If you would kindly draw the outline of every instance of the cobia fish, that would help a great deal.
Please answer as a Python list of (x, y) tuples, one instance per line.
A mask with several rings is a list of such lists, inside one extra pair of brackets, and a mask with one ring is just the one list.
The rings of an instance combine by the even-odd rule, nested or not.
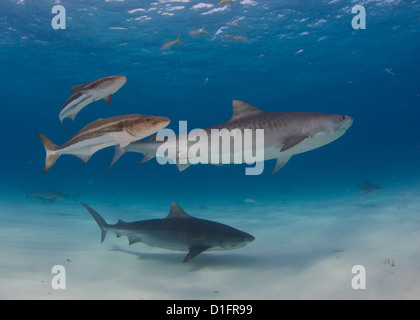
[(37, 133), (45, 148), (46, 152), (46, 156), (44, 172), (48, 171), (54, 164), (59, 157), (64, 154), (69, 154), (79, 157), (85, 164), (89, 160), (94, 153), (104, 148), (111, 146), (118, 145), (122, 147), (126, 146), (132, 142), (151, 135), (168, 125), (170, 121), (167, 117), (140, 115), (123, 115), (104, 119), (99, 119), (87, 125), (75, 135), (71, 139), (61, 146), (55, 144), (42, 134)]
[(65, 103), (60, 112), (59, 117), (64, 129), (64, 119), (69, 118), (73, 120), (80, 111), (90, 103), (103, 99), (109, 104), (111, 103), (112, 94), (116, 92), (126, 83), (127, 79), (125, 76), (118, 75), (116, 76), (110, 76), (101, 78), (88, 83), (72, 87), (72, 94), (68, 100)]

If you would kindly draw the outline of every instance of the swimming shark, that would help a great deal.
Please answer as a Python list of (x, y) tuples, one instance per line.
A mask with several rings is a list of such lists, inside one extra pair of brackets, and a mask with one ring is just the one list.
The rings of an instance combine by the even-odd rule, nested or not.
[(190, 216), (173, 201), (167, 218), (161, 219), (144, 220), (135, 222), (127, 223), (120, 220), (115, 225), (110, 225), (95, 211), (87, 205), (82, 203), (92, 216), (97, 223), (101, 230), (101, 242), (103, 242), (108, 231), (113, 231), (118, 237), (127, 236), (130, 245), (135, 243), (142, 242), (150, 246), (179, 251), (186, 251), (188, 252), (183, 261), (185, 263), (196, 257), (196, 256), (205, 251), (228, 250), (240, 248), (256, 239), (251, 235), (223, 224)]
[(38, 191), (28, 191), (21, 187), (22, 191), (23, 190), (26, 195), (26, 199), (31, 198), (40, 200), (44, 202), (45, 203), (53, 203), (54, 201), (67, 199), (72, 198), (75, 202), (77, 197), (78, 196), (73, 196), (73, 197), (50, 189)]
[[(320, 147), (330, 143), (342, 136), (352, 124), (354, 119), (349, 116), (332, 114), (305, 112), (266, 112), (252, 105), (242, 101), (234, 100), (232, 104), (233, 108), (233, 114), (231, 119), (227, 122), (204, 129), (210, 135), (211, 129), (227, 129), (229, 133), (238, 128), (242, 134), (245, 129), (250, 129), (254, 132), (258, 129), (264, 129), (264, 160), (277, 159), (276, 165), (272, 173), (276, 172), (284, 166), (290, 159), (294, 155), (309, 151)], [(136, 152), (144, 154), (141, 163), (154, 158), (159, 147), (166, 142), (158, 141), (155, 134), (149, 141), (140, 141), (132, 143), (126, 146), (115, 146), (115, 155), (110, 165), (110, 168), (125, 152)], [(183, 150), (179, 143), (175, 146), (177, 149), (177, 159), (172, 159), (177, 165), (179, 170), (182, 171), (189, 167), (191, 163), (183, 164), (177, 162), (182, 155), (189, 154), (189, 150), (195, 142), (188, 142), (187, 150)], [(230, 148), (230, 153), (231, 163), (233, 163), (233, 148)], [(179, 141), (180, 137), (176, 136), (172, 143)], [(223, 159), (223, 153), (220, 153), (220, 158)], [(252, 151), (255, 153), (255, 147)], [(244, 159), (242, 163), (246, 163)]]
[(79, 112), (90, 103), (103, 99), (109, 104), (111, 103), (112, 94), (116, 93), (126, 82), (127, 78), (124, 76), (119, 75), (115, 76), (109, 76), (98, 79), (85, 84), (75, 86), (71, 88), (72, 94), (68, 100), (65, 103), (60, 112), (59, 117), (63, 127), (65, 130), (64, 119), (69, 118), (73, 121), (78, 113)]
[(369, 182), (367, 179), (364, 185), (359, 186), (359, 192), (361, 195), (372, 194), (376, 194), (381, 192), (382, 190), (382, 188)]
[(164, 117), (141, 115), (123, 115), (104, 119), (99, 119), (87, 125), (72, 137), (71, 139), (61, 146), (55, 144), (42, 134), (37, 133), (46, 150), (46, 156), (44, 172), (48, 171), (54, 164), (59, 157), (64, 154), (69, 154), (77, 156), (86, 164), (93, 154), (99, 150), (110, 146), (119, 145), (123, 147), (134, 141), (138, 140), (151, 135), (168, 125), (170, 121), (168, 118)]

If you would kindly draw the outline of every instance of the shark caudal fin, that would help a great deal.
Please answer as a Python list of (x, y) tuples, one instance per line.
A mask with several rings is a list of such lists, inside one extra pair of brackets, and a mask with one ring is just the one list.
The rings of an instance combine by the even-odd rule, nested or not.
[(47, 172), (54, 164), (60, 156), (60, 155), (55, 152), (55, 151), (59, 149), (60, 147), (52, 142), (46, 137), (43, 135), (39, 133), (37, 133), (37, 134), (41, 141), (45, 149), (46, 153), (45, 167), (43, 171), (43, 173)]
[(107, 229), (109, 225), (106, 222), (98, 213), (84, 203), (81, 204), (88, 210), (88, 211), (92, 216), (97, 223), (101, 230), (101, 242), (103, 242), (106, 236), (108, 230)]
[(27, 200), (30, 196), (30, 192), (26, 190), (26, 189), (21, 186), (18, 187), (25, 193), (26, 197)]

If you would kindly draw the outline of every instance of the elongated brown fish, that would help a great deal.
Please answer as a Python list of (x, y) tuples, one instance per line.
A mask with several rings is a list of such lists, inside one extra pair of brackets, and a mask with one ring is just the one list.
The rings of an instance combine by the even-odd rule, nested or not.
[(64, 154), (68, 154), (78, 156), (85, 164), (89, 160), (94, 153), (104, 148), (111, 146), (118, 145), (122, 147), (155, 133), (169, 124), (170, 120), (164, 117), (141, 115), (124, 115), (103, 119), (99, 119), (87, 125), (67, 142), (61, 146), (56, 145), (43, 135), (39, 133), (38, 134), (46, 150), (46, 158), (44, 172), (48, 171), (54, 164), (59, 157)]
[(118, 75), (116, 76), (110, 76), (98, 79), (85, 84), (72, 87), (72, 94), (60, 111), (59, 117), (64, 129), (64, 119), (69, 118), (74, 120), (77, 114), (85, 107), (92, 102), (104, 99), (110, 105), (112, 95), (116, 92), (126, 83), (127, 79), (125, 76)]

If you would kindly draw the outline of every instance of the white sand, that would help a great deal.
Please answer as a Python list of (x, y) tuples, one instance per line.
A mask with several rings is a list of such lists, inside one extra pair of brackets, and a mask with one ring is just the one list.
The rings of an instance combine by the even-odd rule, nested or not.
[[(299, 202), (292, 200), (275, 203), (240, 204), (230, 207), (213, 205), (205, 209), (181, 204), (191, 215), (224, 223), (253, 234), (257, 240), (240, 250), (204, 253), (188, 263), (182, 264), (184, 253), (149, 247), (140, 243), (130, 246), (126, 238), (117, 238), (110, 232), (104, 243), (100, 244), (100, 230), (82, 205), (69, 201), (48, 205), (30, 200), (0, 201), (0, 299), (420, 299), (420, 195), (414, 192), (409, 198), (403, 199), (401, 192), (385, 192), (355, 202), (350, 194), (346, 198)], [(113, 208), (90, 201), (91, 206), (105, 217), (108, 223), (115, 223), (118, 218), (129, 221), (167, 216), (167, 210), (144, 211), (140, 208)], [(351, 285), (352, 275), (351, 270), (354, 265), (362, 265), (367, 269), (366, 290), (354, 290)], [(52, 277), (51, 270), (54, 265), (63, 265), (66, 269), (66, 290), (54, 290), (51, 285)]]

